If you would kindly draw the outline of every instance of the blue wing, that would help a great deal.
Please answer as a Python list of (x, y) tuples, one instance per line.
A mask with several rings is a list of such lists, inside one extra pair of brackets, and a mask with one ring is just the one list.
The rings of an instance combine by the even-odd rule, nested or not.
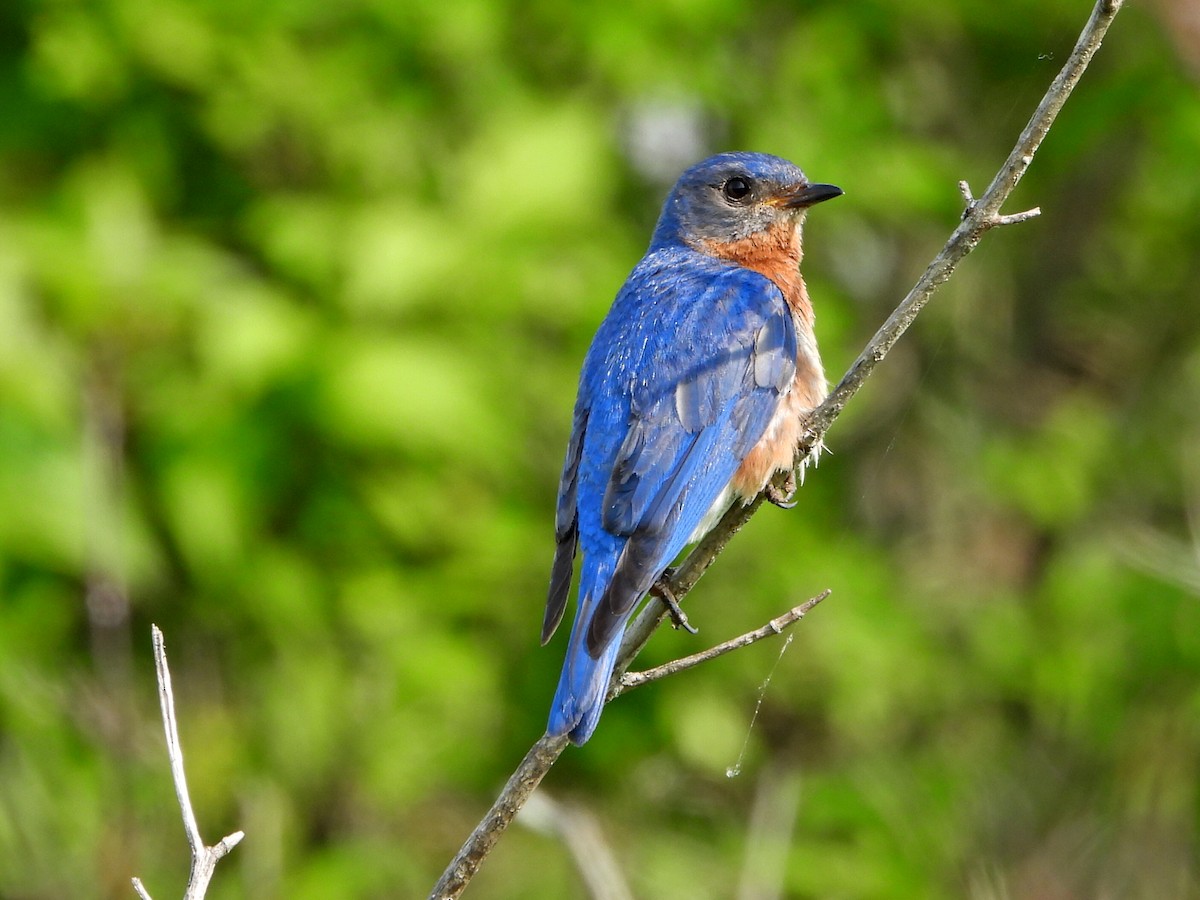
[(581, 743), (595, 726), (615, 656), (615, 640), (633, 609), (682, 548), (728, 484), (743, 458), (762, 436), (794, 374), (797, 349), (792, 317), (777, 286), (759, 274), (680, 248), (651, 252), (631, 275), (598, 332), (583, 368), (571, 439), (560, 485), (556, 529), (557, 546), (542, 636), (546, 641), (563, 615), (575, 550), (581, 539), (585, 556), (578, 611), (551, 719), (551, 733), (570, 732)]
[(777, 287), (765, 278), (743, 268), (722, 268), (697, 295), (678, 297), (675, 320), (659, 323), (648, 343), (629, 397), (628, 422), (612, 460), (600, 507), (602, 529), (627, 539), (591, 620), (587, 642), (590, 655), (597, 656), (623, 625), (630, 611), (679, 552), (721, 494), (744, 457), (761, 438), (793, 376), (797, 349), (792, 317)]
[(572, 432), (561, 477), (555, 522), (556, 547), (542, 630), (542, 645), (547, 643), (560, 623), (565, 609), (578, 542), (577, 477), (588, 416), (586, 407), (577, 402)]

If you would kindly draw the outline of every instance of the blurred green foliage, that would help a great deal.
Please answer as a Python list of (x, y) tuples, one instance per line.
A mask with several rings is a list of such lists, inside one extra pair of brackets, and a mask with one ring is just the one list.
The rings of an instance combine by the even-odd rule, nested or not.
[[(159, 730), (148, 624), (163, 626), (172, 658), (194, 801), (209, 840), (241, 827), (249, 837), (218, 870), (211, 898), (422, 897), (543, 724), (564, 640), (539, 650), (537, 636), (552, 544), (552, 507), (579, 366), (591, 334), (642, 248), (672, 175), (710, 150), (755, 149), (786, 155), (848, 195), (810, 216), (807, 269), (829, 372), (840, 373), (950, 232), (959, 213), (958, 178), (983, 189), (1071, 46), (1088, 11), (1086, 2), (616, 4), (123, 0), (9, 0), (0, 10), (0, 895), (8, 898), (129, 897), (133, 873), (158, 897), (179, 893), (188, 865)], [(766, 643), (620, 699), (586, 749), (565, 755), (544, 790), (595, 812), (637, 897), (733, 897), (746, 863), (776, 847), (786, 897), (1200, 897), (1200, 453), (1200, 112), (1196, 36), (1169, 24), (1188, 0), (1164, 0), (1125, 11), (1019, 190), (1012, 208), (1040, 204), (1041, 219), (988, 236), (839, 422), (793, 513), (765, 510), (731, 547), (689, 601), (703, 638), (661, 633), (645, 654), (657, 662), (753, 627), (826, 586), (835, 594), (798, 628), (788, 653)], [(472, 897), (583, 897), (569, 855), (557, 838), (515, 827), (480, 874)], [(774, 671), (752, 730), (760, 683)]]

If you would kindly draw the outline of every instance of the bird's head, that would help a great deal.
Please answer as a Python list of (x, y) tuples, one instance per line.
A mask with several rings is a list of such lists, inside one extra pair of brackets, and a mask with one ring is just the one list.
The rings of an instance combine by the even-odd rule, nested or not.
[(791, 235), (809, 206), (841, 195), (843, 191), (834, 185), (810, 183), (799, 167), (781, 158), (761, 153), (730, 152), (713, 156), (691, 167), (681, 175), (666, 200), (652, 240), (652, 247), (682, 243), (697, 249), (717, 244), (737, 242), (783, 229)]

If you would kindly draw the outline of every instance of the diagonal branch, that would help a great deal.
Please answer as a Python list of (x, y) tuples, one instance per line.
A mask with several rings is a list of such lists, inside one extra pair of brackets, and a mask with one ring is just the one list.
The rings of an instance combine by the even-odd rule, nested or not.
[(531, 748), (509, 779), (495, 802), (453, 859), (431, 892), (429, 900), (448, 900), (459, 897), (504, 831), (568, 744), (566, 735), (555, 737), (544, 734)]
[[(847, 404), (940, 287), (951, 277), (958, 263), (978, 245), (984, 235), (993, 228), (1025, 221), (1039, 213), (1036, 209), (1004, 216), (999, 211), (1023, 176), (1054, 121), (1100, 45), (1124, 0), (1098, 0), (1069, 58), (1048, 89), (1003, 165), (979, 200), (973, 198), (967, 185), (960, 186), (966, 205), (962, 220), (911, 290), (884, 323), (825, 401), (810, 415), (797, 457), (797, 466), (803, 466)], [(544, 736), (531, 749), (491, 809), (460, 850), (432, 891), (429, 900), (449, 900), (459, 897), (511, 819), (567, 745), (567, 739)], [(683, 599), (732, 538), (756, 512), (764, 500), (761, 495), (746, 506), (736, 504), (664, 583), (676, 600)], [(667, 609), (661, 600), (652, 596), (626, 631), (613, 677), (615, 685), (665, 616)], [(782, 487), (783, 475), (774, 482)]]
[[(810, 415), (797, 457), (797, 466), (803, 466), (847, 404), (940, 287), (950, 278), (959, 262), (976, 247), (984, 235), (993, 228), (1021, 221), (1038, 214), (1032, 210), (1005, 217), (998, 212), (1023, 176), (1056, 117), (1100, 45), (1123, 0), (1098, 0), (1070, 56), (1048, 89), (1017, 142), (982, 197), (973, 200), (966, 182), (959, 182), (966, 204), (962, 221), (903, 300), (883, 324), (824, 402)], [(667, 586), (677, 600), (686, 595), (732, 538), (763, 504), (762, 495), (746, 506), (735, 505), (674, 572)], [(666, 609), (656, 597), (647, 605), (626, 631), (625, 646), (639, 651), (665, 616)], [(774, 482), (782, 487), (783, 475)]]

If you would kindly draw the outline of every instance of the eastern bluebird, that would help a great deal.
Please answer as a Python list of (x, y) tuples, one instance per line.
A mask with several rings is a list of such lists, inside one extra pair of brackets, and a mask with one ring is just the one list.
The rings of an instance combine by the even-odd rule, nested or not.
[(725, 152), (685, 170), (667, 198), (646, 254), (633, 270), (596, 335), (584, 361), (559, 491), (555, 523), (557, 543), (542, 632), (543, 644), (551, 637), (564, 614), (576, 550), (583, 547), (578, 607), (547, 730), (582, 745), (596, 728), (624, 629), (634, 609), (685, 546), (700, 539), (735, 501), (746, 503), (762, 492), (776, 471), (792, 470), (805, 416), (825, 398), (827, 386), (813, 330), (814, 313), (798, 267), (802, 256), (801, 227), (807, 207), (843, 194), (837, 186), (811, 183), (797, 166), (776, 156)]

